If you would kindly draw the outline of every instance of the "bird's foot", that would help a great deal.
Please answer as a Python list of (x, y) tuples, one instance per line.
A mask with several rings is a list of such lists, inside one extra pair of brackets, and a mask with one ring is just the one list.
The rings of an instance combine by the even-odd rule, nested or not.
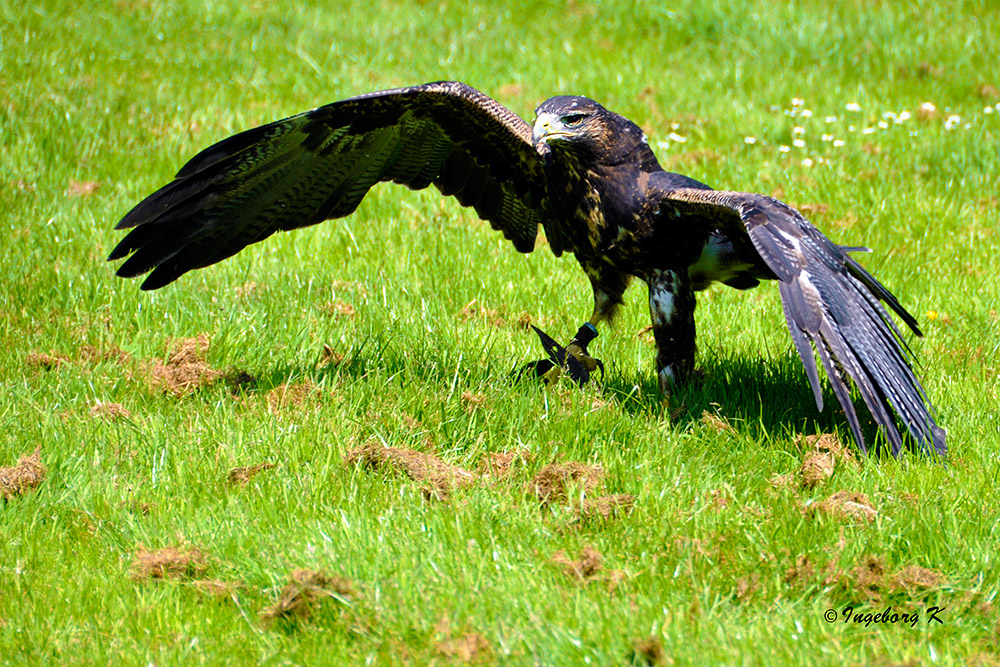
[(566, 348), (560, 345), (537, 327), (531, 326), (538, 336), (543, 347), (548, 354), (548, 358), (529, 363), (521, 369), (521, 374), (532, 369), (537, 377), (543, 377), (547, 383), (555, 383), (564, 372), (574, 381), (581, 386), (587, 383), (598, 368), (604, 378), (604, 367), (601, 361), (589, 355), (586, 348), (592, 340), (597, 337), (598, 333), (595, 327), (588, 322), (580, 327), (572, 342)]

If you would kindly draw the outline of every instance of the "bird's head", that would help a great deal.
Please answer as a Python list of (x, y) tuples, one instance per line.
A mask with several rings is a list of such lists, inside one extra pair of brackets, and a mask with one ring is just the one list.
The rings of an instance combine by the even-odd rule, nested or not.
[(640, 128), (626, 118), (610, 111), (591, 99), (580, 96), (559, 96), (548, 99), (536, 108), (536, 116), (533, 127), (533, 140), (536, 146), (544, 144), (554, 151), (572, 154), (606, 164), (613, 164), (627, 159), (638, 149), (648, 152), (645, 137)]
[(535, 109), (536, 116), (533, 128), (533, 139), (536, 144), (543, 143), (553, 147), (573, 145), (585, 145), (599, 139), (603, 134), (603, 118), (610, 113), (595, 101), (579, 96), (558, 96), (548, 99)]

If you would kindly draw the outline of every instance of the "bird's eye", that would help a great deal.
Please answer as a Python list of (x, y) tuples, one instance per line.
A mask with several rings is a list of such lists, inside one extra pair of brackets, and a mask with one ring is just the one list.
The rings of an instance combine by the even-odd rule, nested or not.
[(577, 114), (572, 114), (564, 116), (561, 119), (564, 125), (571, 126), (576, 126), (582, 123), (582, 121), (586, 118), (586, 114), (579, 113)]

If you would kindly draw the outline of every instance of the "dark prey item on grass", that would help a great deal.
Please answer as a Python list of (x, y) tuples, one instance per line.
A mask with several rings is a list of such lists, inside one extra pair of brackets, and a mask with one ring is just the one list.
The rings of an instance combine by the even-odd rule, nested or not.
[[(924, 452), (946, 453), (945, 432), (935, 422), (926, 395), (910, 365), (912, 354), (885, 307), (895, 312), (914, 333), (921, 335), (916, 322), (889, 291), (846, 253), (852, 249), (832, 243), (790, 206), (764, 195), (718, 191), (690, 178), (662, 170), (639, 127), (588, 98), (556, 96), (538, 106), (533, 126), (479, 91), (459, 82), (441, 82), (357, 96), (237, 134), (202, 151), (181, 169), (174, 180), (138, 204), (116, 227), (131, 230), (109, 256), (110, 261), (127, 257), (117, 274), (129, 278), (151, 271), (141, 288), (160, 288), (190, 270), (211, 265), (275, 233), (351, 214), (374, 184), (389, 180), (417, 190), (432, 185), (473, 209), (524, 253), (532, 250), (540, 224), (555, 255), (572, 252), (590, 279), (596, 303), (588, 324), (592, 328), (613, 316), (631, 279), (640, 278), (648, 287), (660, 388), (666, 393), (692, 376), (695, 354), (694, 293), (717, 281), (741, 290), (757, 286), (760, 280), (778, 280), (787, 324), (821, 410), (823, 402), (814, 348), (860, 448), (866, 448), (848, 384), (852, 381), (897, 455), (904, 443), (892, 411)], [(572, 343), (564, 350), (591, 371), (595, 365), (584, 345)]]

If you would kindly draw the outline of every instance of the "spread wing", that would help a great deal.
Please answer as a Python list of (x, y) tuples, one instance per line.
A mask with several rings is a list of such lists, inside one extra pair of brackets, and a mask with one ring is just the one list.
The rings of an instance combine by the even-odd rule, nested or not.
[(945, 431), (935, 423), (928, 399), (910, 364), (913, 355), (883, 304), (897, 314), (915, 334), (922, 335), (915, 320), (885, 287), (847, 254), (847, 249), (832, 243), (794, 209), (777, 200), (761, 195), (680, 187), (664, 194), (659, 209), (713, 219), (726, 228), (740, 221), (764, 263), (777, 276), (786, 322), (811, 384), (818, 408), (822, 410), (822, 396), (813, 348), (827, 374), (860, 448), (865, 449), (859, 421), (850, 397), (848, 378), (853, 381), (873, 416), (890, 441), (894, 455), (898, 455), (903, 443), (890, 409), (894, 410), (911, 435), (926, 452), (931, 445), (940, 456), (946, 454)]
[(544, 217), (543, 157), (533, 146), (529, 124), (481, 92), (458, 82), (441, 82), (354, 97), (237, 134), (206, 149), (187, 162), (172, 181), (135, 206), (118, 224), (117, 229), (132, 229), (110, 254), (109, 261), (131, 256), (117, 269), (118, 276), (133, 277), (153, 270), (142, 285), (143, 290), (161, 287), (188, 271), (213, 264), (280, 230), (290, 230), (351, 214), (374, 184), (389, 180), (418, 190), (433, 184), (445, 195), (452, 195), (505, 235), (520, 252), (530, 252)]

